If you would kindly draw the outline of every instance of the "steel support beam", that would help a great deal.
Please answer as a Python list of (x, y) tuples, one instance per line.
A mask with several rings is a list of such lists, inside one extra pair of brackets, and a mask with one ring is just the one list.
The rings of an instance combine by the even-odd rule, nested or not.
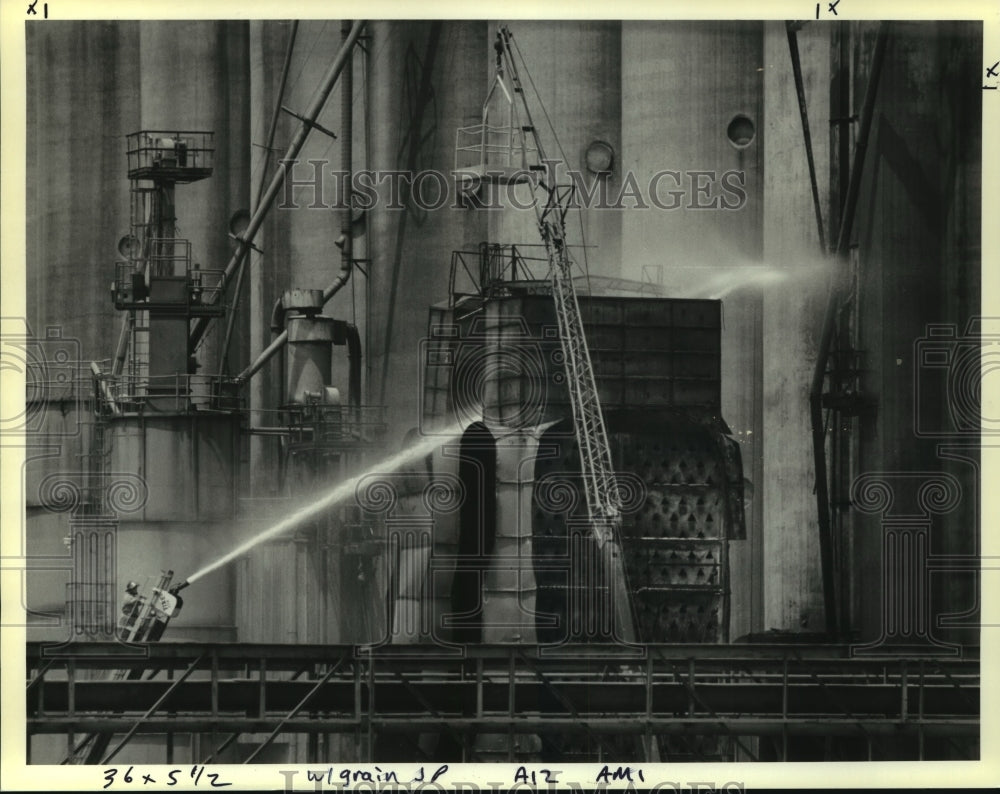
[(250, 763), (256, 758), (258, 754), (266, 748), (282, 730), (283, 726), (293, 719), (306, 704), (329, 680), (342, 664), (342, 658), (328, 670), (326, 674), (322, 677), (296, 705), (274, 728), (271, 732), (248, 757), (243, 763)]
[[(285, 91), (290, 64), (297, 34), (298, 20), (292, 20), (279, 85), (278, 92), (264, 147), (264, 158), (260, 168), (260, 179), (258, 187), (251, 195), (252, 204), (251, 210), (254, 214), (257, 209), (257, 203), (264, 190), (274, 137)], [(226, 371), (226, 364), (233, 331), (235, 324), (243, 280), (246, 269), (246, 258), (248, 254), (243, 256), (238, 265), (233, 302), (229, 312), (224, 340), (219, 356), (218, 374), (220, 378)], [(251, 241), (250, 246), (259, 252)]]
[(823, 219), (818, 187), (811, 135), (809, 124), (807, 103), (797, 39), (797, 28), (795, 23), (788, 21), (786, 25), (786, 30), (801, 120), (815, 214), (820, 248), (822, 254), (826, 254), (826, 246)]
[[(609, 758), (615, 757), (613, 749), (604, 743), (602, 739), (590, 729), (586, 719), (581, 716), (571, 701), (554, 685), (544, 675), (529, 659), (521, 655), (520, 660), (534, 673), (545, 688), (575, 719), (579, 720), (587, 735), (607, 753)], [(646, 700), (647, 704), (647, 714), (649, 714), (652, 700), (651, 689), (647, 686)]]
[(192, 662), (184, 673), (170, 685), (160, 698), (148, 709), (140, 719), (136, 721), (116, 747), (103, 758), (101, 764), (107, 764), (121, 750), (144, 723), (170, 695), (173, 691), (183, 683), (199, 664), (205, 656), (201, 655)]
[[(277, 171), (263, 196), (259, 200), (257, 208), (243, 234), (239, 237), (237, 250), (223, 272), (217, 294), (224, 295), (229, 281), (248, 253), (254, 238), (279, 191), (284, 183), (289, 166), (298, 156), (312, 128), (310, 123), (303, 122), (289, 145), (285, 155), (279, 162)], [(343, 69), (353, 55), (353, 49), (366, 23), (359, 20), (354, 23), (348, 36), (323, 79), (318, 90), (304, 115), (309, 122), (314, 122), (319, 116)], [(208, 317), (203, 317), (197, 321), (191, 333), (190, 342), (192, 349), (196, 348), (208, 327)]]
[[(593, 644), (572, 644), (548, 646), (482, 644), (463, 647), (462, 660), (481, 660), (504, 665), (512, 653), (547, 666), (557, 666), (563, 670), (585, 670), (615, 664), (633, 664), (651, 652), (661, 659), (686, 660), (694, 658), (702, 670), (717, 664), (719, 670), (741, 664), (780, 667), (780, 661), (788, 657), (794, 664), (879, 671), (899, 664), (901, 656), (855, 657), (851, 655), (852, 645), (844, 643), (776, 643), (698, 644), (694, 643), (644, 644), (640, 656), (634, 647)], [(221, 669), (243, 669), (249, 660), (268, 659), (268, 669), (295, 672), (306, 662), (325, 663), (333, 656), (353, 655), (362, 651), (352, 645), (170, 642), (149, 645), (142, 656), (135, 655), (117, 642), (74, 642), (72, 654), (44, 642), (28, 642), (25, 647), (28, 669), (35, 672), (51, 660), (60, 665), (75, 657), (78, 669), (184, 669), (197, 655), (215, 655)], [(397, 645), (380, 647), (364, 653), (404, 669), (454, 668), (459, 659), (435, 645)], [(961, 657), (927, 656), (930, 662), (943, 676), (948, 669), (966, 673), (975, 668), (980, 655), (978, 646), (963, 646)], [(911, 654), (910, 659), (921, 658)]]
[[(362, 756), (378, 734), (447, 731), (468, 746), (476, 732), (566, 734), (587, 738), (606, 756), (616, 734), (626, 734), (651, 748), (660, 736), (729, 737), (738, 747), (744, 737), (773, 737), (778, 757), (787, 758), (789, 737), (855, 736), (867, 742), (879, 758), (889, 757), (892, 744), (881, 737), (909, 737), (921, 748), (929, 739), (962, 741), (966, 753), (975, 756), (980, 726), (979, 665), (975, 648), (968, 659), (851, 658), (828, 645), (820, 656), (815, 648), (788, 646), (649, 646), (640, 666), (631, 649), (606, 647), (553, 656), (553, 647), (470, 646), (465, 657), (444, 657), (439, 650), (395, 645), (376, 655), (352, 646), (245, 645), (180, 643), (151, 645), (146, 660), (109, 652), (115, 644), (82, 644), (79, 656), (44, 657), (45, 646), (30, 644), (26, 668), (35, 692), (46, 696), (28, 700), (27, 734), (126, 735), (105, 763), (135, 735), (218, 732), (229, 737), (206, 758), (212, 761), (242, 733), (269, 734), (250, 761), (279, 733), (356, 735)], [(176, 680), (138, 676), (81, 680), (80, 670), (184, 671)], [(319, 680), (294, 680), (295, 672), (334, 663)], [(192, 678), (192, 672), (204, 659), (207, 678)], [(300, 715), (308, 704), (312, 716)]]
[[(455, 728), (495, 733), (513, 729), (518, 733), (554, 731), (586, 735), (588, 729), (605, 734), (627, 733), (641, 737), (648, 729), (659, 735), (702, 735), (781, 736), (785, 729), (791, 736), (863, 736), (856, 720), (831, 718), (729, 717), (725, 718), (673, 716), (657, 717), (647, 720), (642, 715), (623, 715), (588, 718), (588, 727), (572, 717), (515, 716), (513, 720), (506, 713), (481, 718), (455, 717), (450, 719)], [(193, 733), (210, 732), (264, 733), (272, 731), (276, 721), (242, 717), (228, 717), (214, 720), (192, 717), (170, 717), (150, 717), (136, 729), (135, 734)], [(912, 719), (902, 723), (898, 719), (874, 718), (864, 722), (865, 731), (874, 736), (900, 736), (917, 737), (922, 729), (926, 736), (977, 738), (980, 734), (980, 721), (965, 719)], [(27, 721), (29, 734), (57, 734), (69, 731), (113, 732), (122, 730), (124, 720), (110, 718), (51, 718)], [(352, 718), (306, 719), (291, 719), (282, 725), (286, 733), (349, 733), (357, 730), (358, 722)], [(431, 731), (439, 726), (439, 718), (408, 714), (393, 717), (377, 717), (370, 720), (374, 731)]]
[(865, 94), (854, 159), (834, 256), (838, 266), (831, 279), (819, 350), (812, 378), (809, 399), (815, 473), (815, 480), (826, 630), (832, 636), (838, 636), (841, 628), (837, 607), (833, 566), (833, 542), (826, 455), (826, 433), (823, 416), (822, 395), (836, 324), (836, 318), (843, 296), (841, 262), (845, 257), (852, 230), (866, 157), (880, 76), (888, 41), (888, 22), (882, 22), (879, 27), (872, 59), (871, 70)]

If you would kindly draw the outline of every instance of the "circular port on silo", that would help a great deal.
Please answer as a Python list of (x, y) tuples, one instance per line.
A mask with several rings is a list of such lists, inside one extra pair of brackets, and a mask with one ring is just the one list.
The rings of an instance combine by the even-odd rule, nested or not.
[(734, 147), (741, 149), (746, 148), (754, 140), (755, 134), (755, 127), (751, 119), (747, 116), (743, 114), (737, 114), (730, 122), (727, 128), (727, 137)]
[(610, 144), (602, 140), (595, 140), (587, 147), (584, 158), (586, 167), (589, 172), (595, 175), (602, 175), (611, 173), (614, 157), (614, 151)]

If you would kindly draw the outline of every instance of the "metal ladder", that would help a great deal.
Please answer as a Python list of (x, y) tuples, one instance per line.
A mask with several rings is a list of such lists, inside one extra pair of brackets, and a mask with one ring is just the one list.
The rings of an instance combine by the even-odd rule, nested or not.
[[(589, 522), (602, 558), (604, 575), (611, 603), (612, 637), (618, 641), (629, 643), (637, 641), (636, 621), (620, 546), (621, 500), (611, 458), (610, 447), (571, 271), (573, 266), (566, 247), (565, 217), (572, 200), (572, 187), (556, 185), (554, 171), (537, 185), (546, 191), (547, 198), (543, 208), (536, 207), (539, 231), (549, 259), (550, 276), (560, 341), (588, 511)], [(497, 35), (498, 68), (501, 54), (506, 62), (515, 94), (520, 97), (527, 123), (521, 129), (532, 135), (541, 163), (547, 163), (543, 147), (530, 113), (510, 46), (510, 31), (504, 26)], [(540, 172), (547, 170), (545, 165), (531, 165), (530, 170)]]
[[(551, 264), (551, 282), (569, 394), (584, 481), (589, 515), (599, 547), (614, 539), (614, 530), (620, 522), (621, 502), (611, 461), (609, 444), (583, 324), (571, 273), (572, 264), (565, 250), (562, 223), (544, 220), (540, 227)], [(560, 215), (566, 210), (553, 208)]]

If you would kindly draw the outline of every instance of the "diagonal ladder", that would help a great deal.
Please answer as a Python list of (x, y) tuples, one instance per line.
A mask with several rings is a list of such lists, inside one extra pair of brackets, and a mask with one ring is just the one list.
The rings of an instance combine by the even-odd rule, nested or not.
[(515, 96), (519, 97), (525, 120), (520, 129), (533, 137), (539, 164), (524, 163), (527, 170), (537, 173), (536, 190), (545, 190), (546, 203), (535, 202), (539, 232), (546, 249), (560, 342), (588, 510), (588, 517), (602, 561), (602, 576), (607, 584), (613, 639), (627, 643), (636, 643), (636, 622), (619, 540), (622, 503), (611, 459), (610, 447), (572, 275), (572, 262), (567, 251), (565, 218), (573, 197), (572, 186), (558, 186), (553, 161), (549, 161), (534, 123), (511, 47), (511, 33), (503, 26), (497, 35), (498, 71), (506, 64)]
[(621, 498), (611, 460), (610, 448), (577, 296), (571, 277), (571, 262), (566, 252), (563, 232), (566, 207), (552, 201), (558, 191), (552, 190), (549, 202), (540, 222), (540, 229), (551, 264), (551, 282), (561, 348), (579, 455), (590, 524), (602, 561), (602, 569), (610, 602), (612, 638), (627, 643), (637, 642), (636, 623), (619, 539), (621, 524)]
[(589, 515), (599, 547), (614, 539), (614, 528), (620, 521), (621, 501), (610, 456), (610, 449), (577, 297), (570, 274), (571, 265), (561, 240), (555, 238), (550, 224), (543, 233), (552, 263), (551, 280), (562, 352), (580, 457)]

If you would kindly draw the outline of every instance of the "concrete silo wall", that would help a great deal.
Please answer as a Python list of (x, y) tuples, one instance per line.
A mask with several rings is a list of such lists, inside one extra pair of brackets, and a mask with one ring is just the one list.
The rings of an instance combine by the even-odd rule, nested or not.
[[(913, 513), (926, 528), (930, 555), (973, 555), (979, 552), (979, 416), (970, 406), (978, 401), (980, 330), (968, 323), (980, 315), (980, 222), (982, 94), (977, 70), (981, 61), (981, 27), (975, 23), (902, 23), (891, 25), (856, 222), (860, 298), (858, 308), (859, 344), (865, 355), (864, 389), (877, 396), (877, 411), (860, 434), (860, 472), (885, 483), (895, 494), (896, 504), (884, 512), (858, 513), (854, 533), (852, 610), (865, 638), (875, 640), (887, 629), (888, 603), (869, 583), (885, 584), (912, 608), (929, 596), (930, 634), (939, 641), (975, 641), (978, 637), (977, 576), (955, 571), (956, 561), (937, 574), (921, 566), (920, 593), (882, 571), (884, 529), (897, 513)], [(868, 76), (875, 31), (872, 25), (854, 27), (855, 95), (860, 96)], [(942, 488), (947, 497), (937, 504), (918, 494), (918, 486)], [(951, 620), (951, 627), (935, 624), (940, 617), (973, 611)]]
[(761, 581), (762, 503), (762, 289), (759, 278), (763, 252), (764, 96), (763, 25), (755, 22), (623, 22), (622, 26), (622, 168), (634, 174), (644, 203), (629, 199), (622, 221), (622, 275), (633, 280), (659, 280), (668, 296), (724, 299), (722, 354), (722, 414), (740, 443), (746, 475), (756, 490), (747, 516), (749, 543), (735, 549), (731, 560), (733, 588), (732, 636), (736, 637), (760, 625), (763, 615), (752, 594)]
[[(30, 441), (57, 453), (38, 457), (26, 470), (29, 535), (36, 549), (52, 554), (65, 534), (66, 517), (50, 512), (58, 507), (41, 487), (45, 479), (60, 475), (77, 484), (85, 479), (93, 429), (89, 361), (99, 361), (108, 372), (123, 315), (113, 310), (109, 291), (121, 237), (129, 232), (130, 209), (125, 136), (142, 128), (211, 130), (216, 133), (215, 173), (207, 181), (177, 189), (177, 234), (192, 241), (193, 259), (207, 269), (223, 267), (230, 254), (226, 223), (232, 208), (245, 202), (247, 187), (247, 27), (245, 23), (91, 22), (55, 22), (27, 28), (28, 89), (28, 264), (27, 313), (32, 328), (60, 327), (62, 338), (72, 340), (81, 363), (79, 387), (43, 394), (41, 413), (45, 420)], [(181, 575), (191, 572), (216, 548), (204, 528), (232, 516), (239, 454), (237, 435), (227, 420), (210, 432), (180, 428), (167, 434), (179, 448), (154, 441), (140, 420), (119, 425), (108, 437), (114, 450), (108, 461), (110, 477), (139, 478), (148, 492), (148, 504), (184, 505), (172, 519), (169, 509), (142, 523), (127, 515), (119, 529), (119, 576), (138, 579), (172, 566)], [(202, 637), (233, 630), (232, 581), (224, 575), (217, 580), (219, 591), (203, 600), (212, 605), (198, 622)], [(198, 489), (178, 488), (175, 477), (150, 476), (143, 464), (146, 454), (163, 462), (173, 458), (178, 470), (201, 478)], [(212, 337), (201, 352), (202, 371), (217, 371)], [(187, 468), (193, 455), (205, 465), (200, 474)], [(229, 439), (217, 449), (215, 430)], [(155, 543), (142, 534), (153, 531)], [(195, 491), (204, 499), (199, 508)]]
[[(435, 170), (450, 176), (453, 165), (456, 128), (477, 120), (486, 88), (482, 54), (487, 51), (487, 26), (485, 22), (448, 22), (379, 22), (370, 24), (369, 82), (372, 142), (369, 160), (370, 168), (414, 173)], [(451, 251), (473, 248), (486, 237), (486, 214), (453, 206), (454, 201), (437, 210), (423, 209), (404, 195), (401, 208), (390, 208), (386, 183), (381, 188), (379, 206), (369, 214), (367, 251), (371, 261), (371, 322), (368, 353), (372, 401), (388, 405), (390, 444), (418, 423), (419, 340), (427, 334), (427, 306), (447, 296)]]

